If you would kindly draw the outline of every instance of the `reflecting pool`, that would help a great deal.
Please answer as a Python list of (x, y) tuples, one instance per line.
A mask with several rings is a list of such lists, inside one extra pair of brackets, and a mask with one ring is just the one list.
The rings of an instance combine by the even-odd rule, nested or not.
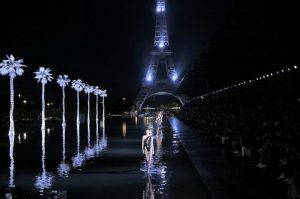
[[(62, 126), (60, 122), (54, 122), (46, 121), (46, 127), (42, 133), (38, 124), (26, 124), (22, 128), (16, 125), (15, 136), (8, 136), (5, 130), (0, 132), (0, 180), (1, 194), (9, 190), (17, 189), (29, 194), (43, 194), (64, 193), (64, 197), (75, 199), (84, 198), (128, 198), (133, 199), (140, 198), (186, 198), (187, 194), (191, 198), (203, 198), (204, 191), (198, 188), (203, 184), (177, 138), (170, 130), (166, 121), (161, 129), (155, 129), (154, 118), (149, 118), (115, 119), (106, 119), (105, 123), (101, 122), (98, 127), (93, 120), (88, 128), (86, 124), (69, 124)], [(149, 173), (145, 168), (145, 159), (142, 153), (141, 140), (145, 130), (150, 126), (154, 127), (153, 138), (155, 152)], [(189, 183), (189, 188), (183, 188)]]

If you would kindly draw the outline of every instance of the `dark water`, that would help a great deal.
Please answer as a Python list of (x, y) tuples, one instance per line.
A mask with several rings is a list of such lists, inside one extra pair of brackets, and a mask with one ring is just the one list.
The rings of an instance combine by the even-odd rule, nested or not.
[[(142, 118), (140, 119), (108, 119), (105, 124), (105, 131), (99, 127), (99, 139), (96, 139), (96, 129), (94, 125), (91, 126), (91, 132), (90, 143), (87, 138), (87, 127), (81, 124), (80, 135), (80, 145), (79, 150), (81, 157), (86, 160), (82, 166), (75, 168), (72, 164), (77, 154), (78, 157), (78, 148), (76, 136), (76, 127), (71, 125), (66, 127), (65, 160), (63, 160), (62, 129), (61, 124), (46, 124), (46, 129), (45, 154), (43, 157), (41, 141), (41, 133), (38, 126), (34, 126), (23, 127), (23, 131), (17, 130), (14, 143), (13, 164), (14, 168), (13, 173), (9, 154), (10, 150), (9, 143), (9, 139), (6, 135), (6, 132), (1, 131), (0, 150), (0, 186), (8, 186), (13, 179), (14, 185), (20, 187), (29, 192), (45, 186), (46, 189), (53, 190), (66, 190), (68, 198), (146, 198), (209, 198), (207, 191), (182, 147), (175, 134), (171, 132), (166, 122), (160, 136), (154, 136), (155, 152), (151, 169), (149, 173), (145, 172), (145, 161), (141, 149), (141, 139), (145, 128), (152, 120), (152, 118)], [(65, 175), (59, 175), (58, 168), (60, 164), (60, 170), (65, 169)], [(70, 168), (70, 171), (66, 173), (66, 168)], [(42, 160), (45, 160), (43, 168)]]

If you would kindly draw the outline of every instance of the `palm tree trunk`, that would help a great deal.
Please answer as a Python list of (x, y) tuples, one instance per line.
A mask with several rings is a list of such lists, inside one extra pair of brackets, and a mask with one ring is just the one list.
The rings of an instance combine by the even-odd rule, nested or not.
[(103, 124), (104, 126), (105, 114), (105, 106), (104, 97), (102, 97), (103, 111), (103, 117), (102, 115), (103, 119)]
[[(42, 114), (41, 112), (42, 116), (42, 125), (41, 129), (42, 135), (42, 150), (44, 154), (45, 142), (45, 84), (42, 84)], [(42, 156), (42, 163), (44, 164), (44, 158)], [(44, 165), (43, 165), (42, 165), (43, 167), (44, 169)]]
[(42, 144), (42, 172), (44, 176), (46, 174), (45, 161), (45, 157), (46, 153), (45, 148), (45, 132), (44, 134)]
[(79, 93), (77, 90), (77, 128), (79, 128), (80, 120), (79, 115), (80, 117), (79, 113), (80, 115), (79, 111), (81, 110), (79, 110), (80, 106), (79, 108), (80, 104), (78, 103), (80, 103), (79, 98)]
[(62, 107), (63, 111), (62, 120), (62, 126), (65, 127), (66, 126), (65, 115), (65, 87), (63, 87), (62, 90), (62, 97), (63, 95), (62, 100)]
[(42, 84), (42, 114), (41, 112), (42, 116), (42, 131), (45, 131), (45, 84)]
[(103, 100), (102, 104), (103, 102), (103, 122), (105, 119), (105, 103), (104, 96), (102, 102)]
[(79, 99), (79, 91), (77, 91), (77, 152), (79, 155), (80, 145), (80, 125), (79, 110), (80, 112), (79, 107), (79, 102), (80, 104)]
[(65, 126), (63, 126), (63, 134), (62, 132), (63, 144), (62, 142), (63, 146), (63, 155), (62, 153), (63, 157), (63, 163), (65, 163), (66, 156), (65, 155)]
[(96, 141), (98, 144), (99, 134), (99, 126), (98, 125), (99, 120), (98, 116), (99, 118), (98, 113), (98, 95), (96, 95)]
[(43, 82), (42, 87), (42, 129), (41, 127), (42, 135), (42, 169), (44, 175), (46, 171), (45, 166), (45, 85)]
[(14, 116), (13, 118), (14, 112), (14, 77), (10, 77), (10, 122), (9, 135), (15, 135), (14, 122)]
[(90, 148), (90, 95), (88, 92), (88, 110), (87, 121), (88, 135), (88, 148)]

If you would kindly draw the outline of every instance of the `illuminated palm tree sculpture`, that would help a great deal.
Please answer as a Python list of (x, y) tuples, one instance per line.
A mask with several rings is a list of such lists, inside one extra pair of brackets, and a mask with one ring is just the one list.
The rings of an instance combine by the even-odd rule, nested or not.
[(35, 79), (37, 79), (39, 84), (40, 82), (42, 85), (42, 110), (41, 114), (42, 118), (42, 131), (45, 131), (45, 85), (49, 82), (51, 82), (53, 78), (51, 72), (50, 68), (40, 67), (38, 71), (34, 72), (35, 74)]
[(14, 112), (14, 78), (17, 76), (21, 76), (23, 73), (24, 72), (23, 67), (27, 67), (21, 63), (23, 63), (23, 59), (17, 60), (16, 61), (13, 55), (8, 56), (7, 54), (7, 59), (2, 61), (0, 64), (0, 74), (4, 76), (4, 75), (8, 75), (10, 79), (10, 113), (9, 118), (10, 120), (9, 135), (15, 135), (14, 122), (13, 114)]
[(88, 133), (87, 137), (88, 141), (88, 146), (86, 150), (85, 149), (85, 154), (87, 158), (89, 158), (93, 157), (94, 152), (93, 151), (91, 148), (90, 137), (90, 94), (94, 92), (94, 87), (86, 84), (84, 88), (84, 92), (87, 94), (88, 98), (88, 105), (87, 122), (87, 129)]
[(38, 71), (34, 72), (35, 74), (35, 79), (37, 79), (39, 84), (40, 82), (42, 85), (42, 110), (41, 114), (42, 118), (42, 124), (41, 128), (42, 134), (42, 173), (36, 177), (35, 187), (41, 190), (47, 189), (51, 187), (53, 180), (53, 176), (49, 173), (46, 171), (45, 162), (46, 151), (45, 148), (45, 85), (49, 82), (51, 82), (53, 78), (51, 72), (50, 68), (40, 67)]
[(79, 94), (84, 88), (84, 83), (82, 82), (83, 81), (79, 79), (77, 80), (73, 80), (72, 83), (72, 87), (77, 93), (77, 120), (76, 118), (77, 124), (77, 153), (73, 159), (73, 165), (76, 169), (76, 167), (80, 167), (82, 166), (84, 161), (84, 157), (80, 154), (80, 98)]
[(84, 88), (84, 82), (83, 84), (82, 80), (78, 79), (79, 80), (73, 80), (72, 83), (72, 88), (76, 91), (77, 95), (77, 118), (76, 120), (77, 124), (77, 128), (79, 128), (80, 122), (80, 98), (79, 94)]
[(103, 128), (105, 128), (105, 99), (107, 96), (107, 90), (102, 90), (100, 95), (102, 98), (102, 116)]
[(65, 87), (69, 85), (70, 80), (68, 77), (68, 75), (59, 75), (57, 79), (57, 82), (62, 89), (62, 108), (63, 112), (62, 119), (62, 151), (63, 149), (62, 156), (62, 160), (57, 169), (59, 175), (67, 178), (70, 170), (70, 165), (65, 162), (66, 157), (65, 152), (65, 133), (66, 129), (65, 114)]
[(62, 113), (63, 111), (62, 118), (62, 126), (66, 126), (65, 117), (65, 87), (69, 85), (70, 81), (70, 78), (69, 80), (68, 75), (59, 75), (57, 79), (57, 82), (62, 89)]

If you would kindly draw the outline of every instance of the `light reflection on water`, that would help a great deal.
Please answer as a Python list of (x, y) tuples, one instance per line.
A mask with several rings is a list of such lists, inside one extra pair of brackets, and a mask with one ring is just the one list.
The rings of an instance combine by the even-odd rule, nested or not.
[[(38, 136), (32, 136), (35, 134), (30, 134), (27, 132), (23, 132), (15, 135), (13, 134), (8, 136), (6, 143), (9, 142), (9, 150), (5, 153), (8, 153), (9, 161), (7, 165), (9, 172), (7, 175), (7, 179), (8, 187), (11, 188), (21, 186), (25, 188), (34, 188), (42, 193), (51, 189), (54, 182), (55, 177), (55, 173), (49, 172), (51, 170), (47, 170), (47, 167), (52, 164), (51, 162), (47, 163), (47, 157), (48, 153), (46, 144), (46, 137), (54, 135), (54, 128), (45, 128), (42, 122), (42, 127), (40, 131), (36, 135)], [(105, 134), (105, 130), (103, 127), (102, 130), (101, 135), (99, 135), (99, 131), (97, 127), (96, 131), (96, 135), (94, 140), (90, 140), (90, 137), (88, 137), (88, 151), (80, 149), (80, 132), (78, 127), (77, 130), (77, 143), (76, 152), (73, 158), (69, 157), (73, 160), (73, 167), (69, 163), (66, 156), (66, 126), (62, 124), (62, 129), (60, 133), (62, 139), (58, 139), (61, 141), (61, 158), (60, 162), (56, 167), (56, 171), (58, 176), (64, 178), (69, 177), (71, 169), (84, 166), (84, 161), (94, 157), (99, 157), (102, 152), (106, 151), (107, 145), (107, 138)], [(21, 144), (27, 142), (32, 143), (36, 138), (41, 139), (37, 141), (41, 144), (34, 149), (41, 148), (41, 154), (40, 161), (41, 168), (34, 172), (34, 181), (26, 182), (21, 178), (19, 185), (15, 181), (15, 168), (16, 164), (15, 149), (15, 142), (22, 147)], [(34, 170), (38, 166), (33, 165), (32, 169)], [(21, 164), (20, 170), (23, 168)], [(105, 126), (103, 122), (102, 121), (102, 125)], [(26, 148), (29, 146), (25, 146)], [(19, 158), (22, 160), (23, 158)]]
[(52, 186), (54, 178), (53, 174), (48, 172), (47, 172), (45, 164), (46, 157), (45, 140), (45, 128), (42, 128), (42, 142), (41, 140), (42, 146), (42, 161), (41, 159), (42, 165), (42, 172), (36, 176), (36, 180), (33, 186), (42, 192), (46, 189), (48, 189)]
[(72, 159), (72, 166), (75, 168), (82, 167), (84, 165), (85, 161), (85, 157), (80, 151), (80, 123), (78, 119), (77, 121), (77, 130), (76, 128), (77, 132), (77, 152), (73, 158)]
[(126, 137), (127, 131), (127, 125), (125, 121), (122, 123), (122, 136), (125, 137)]
[(64, 125), (62, 125), (62, 160), (60, 164), (58, 166), (57, 171), (59, 176), (64, 177), (68, 177), (69, 175), (70, 169), (71, 171), (71, 166), (67, 163), (66, 162), (66, 157), (65, 153), (66, 149), (65, 142), (65, 136), (66, 126)]
[(9, 166), (10, 172), (9, 183), (9, 187), (15, 187), (14, 178), (14, 171), (15, 167), (14, 162), (14, 147), (15, 135), (13, 134), (14, 135), (9, 135), (10, 151), (9, 150), (10, 164), (10, 168)]

